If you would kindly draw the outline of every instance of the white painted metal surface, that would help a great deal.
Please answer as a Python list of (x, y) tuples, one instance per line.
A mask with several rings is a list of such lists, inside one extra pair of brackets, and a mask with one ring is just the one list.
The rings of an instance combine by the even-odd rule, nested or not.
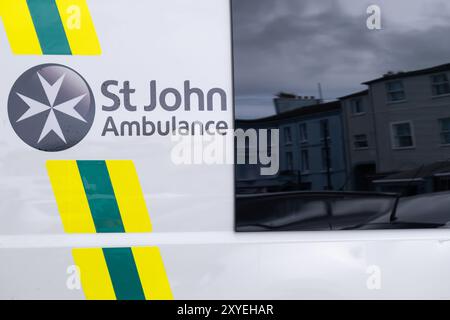
[[(168, 137), (101, 137), (102, 128), (108, 113), (100, 111), (101, 105), (110, 102), (99, 93), (102, 82), (109, 79), (121, 81), (129, 80), (136, 88), (135, 102), (140, 105), (146, 103), (148, 81), (156, 79), (161, 86), (183, 90), (183, 81), (188, 80), (202, 88), (222, 87), (227, 92), (228, 112), (176, 112), (172, 114), (188, 120), (222, 120), (232, 123), (231, 27), (229, 0), (168, 0), (154, 1), (90, 0), (89, 5), (103, 51), (99, 57), (15, 56), (8, 51), (6, 35), (0, 25), (0, 51), (2, 70), (0, 78), (0, 178), (0, 299), (84, 299), (83, 291), (67, 288), (68, 269), (73, 263), (71, 248), (101, 247), (159, 246), (175, 299), (294, 299), (331, 298), (450, 298), (450, 276), (446, 269), (450, 266), (449, 242), (450, 230), (307, 232), (235, 234), (234, 221), (233, 166), (229, 165), (203, 166), (177, 166), (171, 163), (170, 155), (171, 143)], [(154, 228), (152, 234), (111, 234), (65, 235), (45, 167), (45, 162), (50, 159), (131, 159), (135, 163)], [(91, 85), (97, 104), (96, 120), (89, 134), (78, 146), (60, 153), (45, 153), (30, 148), (17, 137), (9, 124), (5, 100), (13, 83), (21, 73), (33, 66), (48, 62), (65, 64), (81, 73)], [(158, 110), (149, 113), (139, 110), (132, 117), (147, 115), (153, 119), (166, 119), (168, 113)], [(119, 111), (114, 114), (119, 118), (131, 120), (130, 112)], [(371, 287), (372, 276), (380, 286)]]

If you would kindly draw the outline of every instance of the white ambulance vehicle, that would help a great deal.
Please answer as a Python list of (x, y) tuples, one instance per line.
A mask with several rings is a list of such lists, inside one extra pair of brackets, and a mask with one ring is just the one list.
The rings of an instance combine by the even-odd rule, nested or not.
[(191, 133), (196, 130), (232, 130), (234, 125), (231, 10), (229, 0), (86, 0), (0, 0), (0, 230), (0, 299), (333, 299), (450, 298), (450, 277), (449, 232), (445, 230), (400, 230), (235, 232), (234, 164), (229, 163), (207, 164), (198, 163), (181, 164), (174, 161), (176, 143), (171, 134), (176, 131)]

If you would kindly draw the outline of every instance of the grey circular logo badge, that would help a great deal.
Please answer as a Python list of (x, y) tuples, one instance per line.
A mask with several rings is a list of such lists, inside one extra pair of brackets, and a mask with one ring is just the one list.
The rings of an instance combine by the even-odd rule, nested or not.
[(8, 101), (8, 114), (11, 125), (18, 136), (26, 143), (36, 149), (49, 152), (66, 150), (80, 142), (88, 133), (93, 123), (95, 115), (95, 103), (92, 91), (82, 76), (72, 69), (62, 65), (54, 64), (44, 64), (32, 68), (23, 73), (14, 84), (11, 90)]

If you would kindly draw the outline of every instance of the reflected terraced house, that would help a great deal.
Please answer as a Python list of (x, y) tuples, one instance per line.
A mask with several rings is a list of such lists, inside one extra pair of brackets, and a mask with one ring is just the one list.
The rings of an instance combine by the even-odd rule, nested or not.
[(407, 72), (388, 73), (381, 77), (364, 83), (368, 88), (363, 91), (340, 98), (342, 104), (346, 137), (348, 167), (351, 177), (351, 188), (358, 190), (371, 190), (397, 192), (406, 195), (450, 190), (450, 63), (435, 67)]

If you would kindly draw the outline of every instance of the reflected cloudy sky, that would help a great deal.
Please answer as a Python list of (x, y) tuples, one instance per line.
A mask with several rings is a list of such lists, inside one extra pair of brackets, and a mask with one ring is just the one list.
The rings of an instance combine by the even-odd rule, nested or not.
[[(366, 88), (360, 83), (380, 76), (388, 71), (413, 70), (450, 62), (450, 46), (448, 38), (450, 34), (450, 2), (446, 0), (387, 0), (383, 1), (337, 0), (233, 0), (236, 113), (238, 118), (260, 117), (273, 114), (272, 95), (280, 91), (292, 92), (302, 95), (318, 95), (317, 82), (322, 84), (325, 99), (329, 100)], [(382, 24), (383, 30), (375, 31), (368, 30), (366, 26), (366, 8), (372, 4), (380, 5), (382, 12)]]

